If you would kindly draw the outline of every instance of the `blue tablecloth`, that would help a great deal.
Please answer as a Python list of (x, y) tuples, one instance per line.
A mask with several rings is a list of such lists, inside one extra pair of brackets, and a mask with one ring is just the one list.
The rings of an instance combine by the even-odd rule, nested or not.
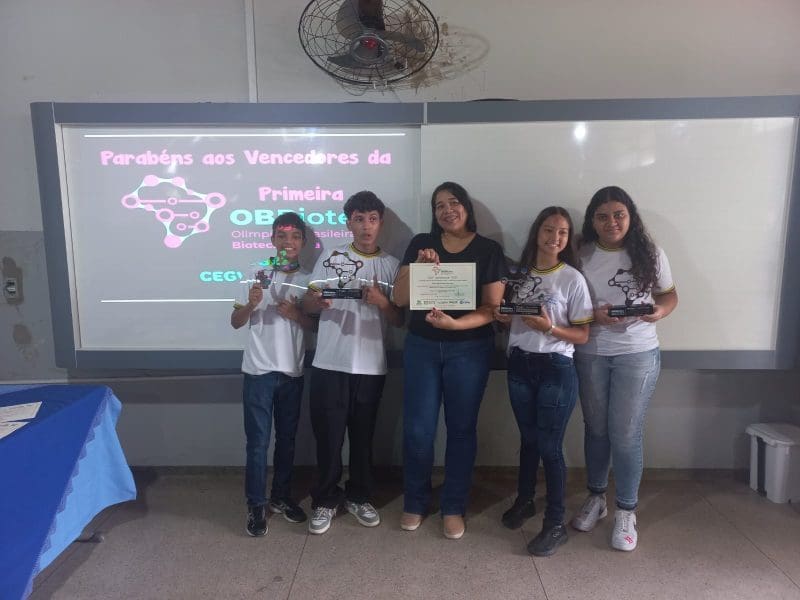
[(120, 502), (135, 499), (136, 493), (133, 478), (116, 435), (115, 426), (122, 405), (108, 387), (78, 385), (46, 385), (42, 386), (0, 386), (0, 407), (42, 401), (36, 418), (0, 441), (0, 598), (17, 600), (30, 594), (33, 578), (71, 544), (95, 515), (108, 506)]

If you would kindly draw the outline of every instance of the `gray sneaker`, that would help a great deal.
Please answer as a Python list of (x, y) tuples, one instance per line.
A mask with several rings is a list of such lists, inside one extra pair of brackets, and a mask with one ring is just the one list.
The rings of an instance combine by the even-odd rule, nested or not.
[(592, 530), (600, 519), (606, 517), (608, 512), (605, 494), (590, 494), (584, 503), (581, 509), (571, 522), (572, 527), (580, 531), (588, 532)]
[(308, 526), (309, 532), (313, 534), (323, 534), (330, 529), (333, 519), (336, 514), (336, 508), (318, 507), (313, 509), (313, 513)]
[(374, 527), (380, 525), (380, 517), (377, 511), (369, 502), (361, 503), (352, 502), (348, 500), (345, 504), (348, 511), (355, 516), (355, 517), (360, 524), (367, 527)]

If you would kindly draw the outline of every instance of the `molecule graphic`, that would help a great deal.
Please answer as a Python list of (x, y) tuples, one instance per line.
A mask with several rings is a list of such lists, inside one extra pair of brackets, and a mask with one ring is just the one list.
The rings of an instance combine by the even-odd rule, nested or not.
[[(129, 209), (141, 209), (155, 213), (155, 218), (165, 226), (166, 233), (162, 243), (169, 248), (178, 248), (189, 236), (209, 231), (209, 218), (213, 212), (226, 204), (226, 197), (219, 193), (211, 193), (205, 194), (189, 189), (181, 176), (167, 179), (152, 175), (146, 175), (135, 191), (124, 196), (121, 201), (122, 205)], [(164, 194), (167, 198), (149, 198), (143, 197), (142, 191), (148, 192), (148, 188), (155, 188), (167, 183), (172, 190), (165, 193), (162, 189), (156, 190), (154, 195)], [(203, 205), (194, 207), (190, 205)]]
[(612, 278), (608, 282), (609, 287), (618, 287), (625, 295), (625, 305), (629, 306), (633, 305), (634, 301), (644, 297), (648, 294), (649, 290), (643, 289), (639, 280), (633, 275), (631, 271), (619, 268)]
[(511, 297), (513, 302), (524, 304), (533, 302), (537, 299), (535, 294), (537, 287), (542, 281), (542, 277), (527, 275), (515, 279), (509, 278), (503, 278), (502, 280), (511, 290)]
[(323, 262), (323, 267), (334, 269), (338, 278), (338, 287), (343, 288), (351, 281), (355, 280), (357, 272), (364, 266), (363, 261), (357, 260), (353, 260), (350, 256), (348, 252), (333, 251), (330, 257)]

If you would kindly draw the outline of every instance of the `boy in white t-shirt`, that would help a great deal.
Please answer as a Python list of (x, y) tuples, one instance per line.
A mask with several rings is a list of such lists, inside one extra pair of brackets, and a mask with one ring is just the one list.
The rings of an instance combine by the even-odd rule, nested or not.
[[(247, 533), (252, 536), (263, 536), (267, 531), (266, 505), (272, 513), (283, 514), (288, 522), (306, 522), (306, 514), (291, 498), (291, 477), (294, 459), (295, 439), (300, 412), (303, 386), (303, 365), (305, 353), (305, 329), (311, 329), (315, 324), (313, 319), (303, 313), (299, 300), (309, 281), (309, 273), (300, 269), (299, 254), (306, 240), (305, 224), (296, 213), (284, 213), (276, 218), (273, 225), (272, 241), (278, 256), (256, 276), (257, 281), (249, 288), (246, 301), (235, 303), (230, 323), (236, 330), (248, 324), (249, 332), (242, 363), (244, 424), (246, 436), (246, 461), (245, 492), (248, 506)], [(272, 489), (268, 502), (266, 496), (267, 455), (273, 418), (275, 423), (275, 442)]]
[[(384, 204), (373, 192), (361, 191), (349, 198), (344, 206), (348, 229), (353, 233), (353, 242), (324, 252), (317, 262), (304, 304), (307, 311), (320, 314), (317, 347), (312, 367), (310, 397), (310, 412), (317, 450), (318, 479), (311, 491), (313, 514), (309, 522), (309, 532), (316, 534), (325, 534), (342, 503), (362, 526), (378, 526), (381, 518), (370, 502), (371, 488), (372, 444), (378, 407), (387, 371), (384, 342), (387, 325), (402, 326), (403, 312), (390, 301), (390, 282), (394, 281), (399, 261), (381, 250), (377, 239), (383, 223)], [(339, 485), (343, 468), (341, 454), (346, 431), (349, 437), (349, 478), (343, 490)], [(361, 298), (323, 298), (325, 288), (346, 295), (361, 292)]]

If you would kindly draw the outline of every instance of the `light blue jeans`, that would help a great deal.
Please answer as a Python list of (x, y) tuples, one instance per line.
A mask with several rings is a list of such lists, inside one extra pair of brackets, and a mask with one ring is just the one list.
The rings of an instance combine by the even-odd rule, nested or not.
[(660, 370), (660, 350), (656, 348), (649, 351), (612, 356), (593, 355), (576, 352), (574, 357), (579, 379), (579, 391), (585, 426), (584, 448), (587, 474), (587, 486), (591, 493), (603, 493), (607, 489), (609, 468), (612, 463), (614, 467), (617, 506), (621, 509), (632, 510), (636, 508), (643, 466), (642, 437), (645, 414), (656, 385)]

